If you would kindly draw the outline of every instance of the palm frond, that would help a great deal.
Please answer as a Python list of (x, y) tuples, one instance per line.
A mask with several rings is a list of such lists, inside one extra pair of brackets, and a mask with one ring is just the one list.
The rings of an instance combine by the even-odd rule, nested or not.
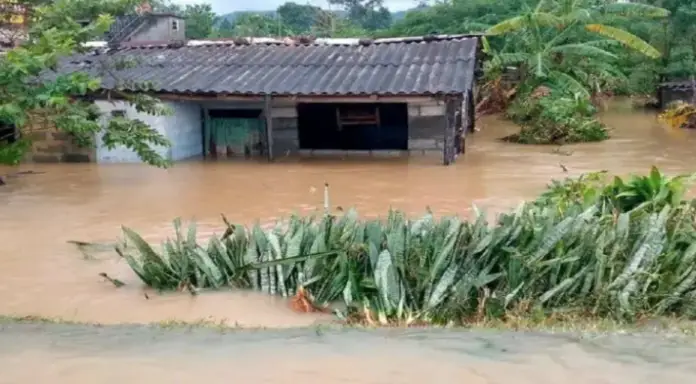
[(636, 18), (664, 18), (670, 16), (670, 11), (666, 9), (646, 4), (636, 3), (630, 3), (616, 3), (606, 4), (600, 7), (599, 10), (610, 14), (620, 15), (625, 17)]
[(586, 30), (617, 40), (626, 46), (652, 58), (657, 58), (661, 56), (661, 53), (655, 48), (643, 40), (627, 31), (615, 27), (599, 24), (590, 24), (585, 26)]
[(499, 35), (518, 31), (537, 26), (548, 27), (561, 25), (564, 21), (557, 16), (550, 13), (540, 12), (536, 12), (528, 14), (522, 15), (507, 19), (493, 26), (486, 30), (486, 34), (491, 35)]
[(529, 60), (529, 55), (524, 53), (501, 53), (491, 57), (490, 64), (495, 67), (504, 67), (521, 63)]
[(588, 56), (597, 57), (608, 59), (615, 59), (618, 57), (616, 55), (610, 52), (594, 46), (581, 43), (574, 44), (567, 44), (553, 47), (548, 50), (551, 52), (557, 52), (566, 55)]
[(570, 91), (570, 93), (583, 96), (588, 98), (590, 97), (590, 93), (586, 86), (576, 79), (568, 74), (564, 72), (558, 71), (550, 71), (547, 76), (549, 80), (553, 83), (560, 89), (564, 91)]

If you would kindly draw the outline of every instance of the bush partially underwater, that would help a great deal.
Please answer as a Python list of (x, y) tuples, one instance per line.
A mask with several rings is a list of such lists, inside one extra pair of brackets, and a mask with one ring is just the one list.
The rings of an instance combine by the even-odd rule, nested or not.
[[(295, 304), (307, 310), (332, 311), (345, 320), (381, 325), (394, 324), (458, 324), (487, 319), (506, 319), (511, 313), (536, 316), (570, 312), (588, 316), (633, 320), (643, 316), (673, 315), (691, 318), (696, 317), (696, 202), (682, 198), (691, 179), (684, 176), (669, 178), (654, 168), (648, 176), (610, 179), (602, 172), (553, 183), (537, 200), (522, 204), (513, 211), (499, 215), (492, 226), (478, 210), (472, 221), (452, 217), (435, 218), (431, 212), (414, 221), (398, 211), (390, 211), (384, 220), (360, 220), (355, 210), (336, 216), (293, 217), (270, 230), (227, 224), (226, 233), (203, 244), (197, 242), (194, 224), (184, 234), (179, 221), (175, 221), (175, 236), (156, 249), (133, 231), (124, 227), (125, 243), (116, 248), (144, 283), (159, 290), (189, 289), (192, 293), (204, 288), (234, 288), (259, 290), (274, 295), (295, 296)], [(342, 302), (342, 310), (331, 309), (336, 301)]]
[(525, 144), (565, 144), (602, 141), (609, 138), (609, 132), (605, 125), (598, 120), (596, 114), (596, 109), (590, 100), (585, 98), (561, 97), (550, 94), (542, 94), (518, 99), (511, 105), (506, 114), (513, 121), (521, 127), (520, 133), (504, 138), (509, 141)]

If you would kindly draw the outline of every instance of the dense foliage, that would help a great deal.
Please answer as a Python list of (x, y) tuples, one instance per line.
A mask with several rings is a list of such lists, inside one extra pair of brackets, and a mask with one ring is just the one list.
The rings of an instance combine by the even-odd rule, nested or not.
[[(12, 144), (4, 144), (0, 140), (0, 161), (12, 164), (17, 162), (28, 147), (29, 134), (33, 128), (30, 118), (39, 116), (61, 131), (70, 134), (76, 142), (84, 146), (93, 146), (96, 135), (101, 135), (105, 147), (112, 148), (121, 145), (133, 150), (147, 163), (166, 167), (167, 161), (154, 150), (154, 146), (169, 146), (167, 139), (142, 121), (124, 118), (112, 119), (104, 128), (100, 122), (100, 117), (94, 105), (83, 97), (100, 89), (100, 80), (85, 73), (58, 75), (55, 70), (60, 59), (75, 52), (84, 51), (83, 43), (103, 34), (113, 21), (112, 14), (122, 13), (137, 2), (130, 0), (103, 0), (98, 2), (83, 0), (61, 0), (46, 2), (35, 0), (28, 0), (19, 2), (31, 8), (30, 27), (27, 38), (22, 45), (7, 52), (0, 61), (0, 121), (4, 125), (17, 127), (22, 139)], [(118, 94), (137, 109), (156, 115), (168, 112), (155, 99), (144, 95)], [(116, 75), (127, 63), (114, 62), (104, 59), (102, 70)], [(147, 84), (141, 84), (143, 89), (147, 90)]]
[(152, 247), (133, 231), (125, 228), (125, 242), (118, 249), (144, 283), (157, 289), (246, 288), (284, 296), (305, 295), (319, 308), (341, 301), (336, 313), (344, 319), (379, 324), (460, 323), (487, 318), (505, 319), (512, 310), (518, 315), (565, 311), (630, 320), (643, 316), (674, 315), (696, 317), (696, 263), (696, 202), (681, 199), (690, 180), (685, 177), (668, 178), (655, 169), (647, 176), (608, 180), (602, 172), (554, 183), (538, 200), (520, 205), (515, 211), (501, 214), (491, 226), (480, 212), (469, 222), (455, 217), (435, 218), (430, 212), (418, 220), (409, 220), (400, 212), (390, 211), (386, 220), (360, 220), (353, 210), (341, 216), (295, 217), (271, 230), (230, 225), (222, 238), (214, 237), (205, 245), (198, 243), (193, 224), (185, 235), (176, 221), (176, 238), (165, 242), (160, 250)]
[(559, 97), (550, 94), (542, 96), (517, 99), (507, 110), (508, 117), (521, 126), (520, 133), (505, 138), (510, 141), (527, 144), (568, 144), (582, 142), (602, 141), (609, 137), (608, 129), (595, 117), (596, 109), (589, 99), (582, 97), (564, 95)]

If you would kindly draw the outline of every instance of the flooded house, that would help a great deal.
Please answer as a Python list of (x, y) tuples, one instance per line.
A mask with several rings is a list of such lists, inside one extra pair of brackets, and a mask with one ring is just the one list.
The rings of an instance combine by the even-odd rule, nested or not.
[(661, 109), (665, 109), (670, 104), (676, 101), (693, 102), (696, 100), (696, 80), (676, 80), (678, 81), (662, 82), (658, 88), (658, 104)]
[[(316, 155), (357, 153), (377, 156), (439, 154), (444, 164), (451, 164), (465, 148), (463, 137), (474, 128), (473, 90), (477, 66), (478, 36), (457, 35), (380, 39), (288, 39), (250, 38), (219, 41), (185, 41), (185, 20), (171, 14), (146, 14), (119, 20), (112, 29), (109, 41), (92, 43), (95, 52), (71, 57), (61, 71), (87, 71), (101, 78), (104, 91), (115, 88), (131, 92), (142, 91), (141, 84), (149, 83), (148, 92), (160, 98), (173, 113), (165, 116), (154, 116), (139, 112), (125, 102), (97, 95), (94, 100), (106, 125), (109, 118), (122, 116), (143, 121), (170, 139), (171, 148), (159, 148), (160, 154), (173, 161), (195, 158), (263, 157), (269, 160), (290, 155)], [(34, 160), (80, 159), (100, 163), (139, 162), (138, 156), (126, 148), (105, 148), (97, 138), (96, 148), (85, 150), (69, 145), (48, 145), (40, 140), (34, 146)], [(104, 60), (124, 60), (133, 64), (119, 71), (99, 72)], [(65, 137), (47, 134), (44, 139), (54, 143)]]

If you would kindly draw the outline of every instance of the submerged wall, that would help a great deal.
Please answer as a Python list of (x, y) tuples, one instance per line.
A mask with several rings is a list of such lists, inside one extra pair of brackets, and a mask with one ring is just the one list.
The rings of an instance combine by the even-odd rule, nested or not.
[[(201, 110), (198, 104), (190, 102), (163, 102), (165, 106), (169, 107), (172, 113), (170, 115), (160, 116), (149, 115), (138, 111), (132, 106), (127, 103), (119, 101), (115, 102), (97, 101), (96, 104), (102, 113), (102, 124), (105, 126), (115, 113), (124, 113), (127, 118), (141, 120), (170, 140), (171, 148), (161, 147), (156, 148), (157, 153), (167, 159), (177, 161), (202, 155), (201, 116)], [(105, 147), (101, 139), (101, 135), (97, 135), (96, 142), (96, 156), (95, 161), (99, 163), (138, 163), (142, 162), (135, 152), (127, 148), (121, 146), (111, 149)]]
[[(443, 149), (444, 140), (445, 112), (444, 103), (434, 100), (419, 99), (408, 103), (408, 152), (414, 154), (421, 154), (440, 153)], [(272, 104), (273, 144), (273, 152), (276, 157), (300, 153), (296, 103), (276, 100)], [(263, 103), (259, 102), (202, 102), (202, 107), (209, 109), (263, 109)], [(302, 153), (338, 153), (343, 151), (309, 150), (303, 150)], [(402, 151), (378, 151), (385, 153), (399, 153)]]
[[(275, 157), (297, 154), (299, 150), (299, 136), (298, 131), (296, 103), (276, 100), (271, 104), (272, 112), (273, 146), (273, 153)], [(263, 110), (264, 106), (264, 102), (231, 102), (205, 101), (200, 103), (201, 107), (205, 109), (254, 109)]]
[(659, 100), (660, 104), (660, 108), (664, 108), (674, 101), (678, 101), (691, 102), (693, 95), (692, 91), (689, 89), (678, 89), (663, 87), (661, 87), (658, 91)]
[[(132, 106), (125, 102), (119, 101), (112, 102), (99, 100), (95, 103), (103, 114), (101, 118), (101, 123), (104, 127), (108, 124), (109, 120), (113, 118), (113, 114), (123, 113), (127, 118), (134, 119), (139, 119), (160, 133), (166, 135), (165, 127), (166, 127), (163, 116), (154, 116), (139, 112)], [(105, 147), (102, 139), (102, 135), (98, 134), (96, 138), (96, 163), (140, 163), (141, 161), (137, 154), (131, 150), (122, 146), (111, 149)], [(164, 157), (168, 157), (169, 155), (167, 148), (163, 147), (154, 148), (158, 154)]]
[(409, 119), (409, 136), (408, 145), (409, 153), (414, 154), (426, 154), (435, 152), (440, 153), (444, 147), (444, 132), (446, 120), (444, 115), (445, 111), (444, 103), (433, 100), (428, 102), (409, 103), (408, 107)]
[(166, 134), (172, 145), (170, 149), (169, 160), (178, 161), (196, 157), (201, 157), (203, 153), (202, 120), (202, 110), (199, 104), (192, 102), (171, 102), (166, 104), (173, 110), (173, 115), (169, 116), (165, 116), (162, 120)]
[(50, 120), (39, 112), (31, 115), (27, 136), (32, 142), (32, 146), (24, 160), (40, 163), (81, 162), (93, 162), (96, 156), (96, 152), (94, 148), (84, 148), (80, 147), (73, 141), (72, 136), (64, 132), (58, 131)]
[[(443, 103), (433, 100), (421, 100), (408, 103), (408, 122), (409, 126), (408, 143), (408, 149), (410, 153), (417, 154), (439, 153), (443, 150), (445, 118), (444, 114), (445, 108)], [(276, 157), (295, 154), (299, 152), (306, 154), (316, 153), (321, 154), (339, 153), (344, 151), (310, 150), (300, 150), (296, 103), (285, 101), (273, 101), (272, 106), (273, 144), (273, 152)], [(209, 109), (263, 109), (263, 103), (257, 102), (203, 102), (202, 107)], [(402, 151), (376, 151), (374, 152), (400, 154)]]
[[(263, 109), (263, 102), (175, 101), (164, 102), (172, 111), (172, 115), (162, 116), (154, 116), (139, 112), (133, 107), (124, 102), (97, 101), (96, 104), (103, 114), (101, 122), (105, 126), (114, 113), (124, 113), (128, 118), (141, 120), (171, 140), (171, 148), (160, 147), (155, 150), (163, 157), (175, 161), (201, 156), (203, 152), (202, 121), (203, 111), (207, 109)], [(92, 161), (100, 163), (140, 163), (141, 159), (132, 151), (123, 147), (108, 149), (101, 142), (101, 135), (97, 135), (95, 148), (82, 149), (76, 146), (66, 134), (53, 130), (49, 127), (32, 134), (35, 140), (29, 160), (48, 162), (75, 161)], [(408, 103), (408, 152), (412, 154), (440, 153), (443, 149), (445, 119), (444, 114), (445, 108), (443, 103), (433, 100), (418, 99)], [(272, 105), (273, 143), (273, 151), (275, 158), (300, 153), (296, 102), (275, 100)], [(375, 152), (399, 154), (403, 151), (373, 151)], [(43, 123), (38, 120), (33, 123), (38, 126)], [(339, 151), (315, 151), (319, 152), (341, 152)]]

